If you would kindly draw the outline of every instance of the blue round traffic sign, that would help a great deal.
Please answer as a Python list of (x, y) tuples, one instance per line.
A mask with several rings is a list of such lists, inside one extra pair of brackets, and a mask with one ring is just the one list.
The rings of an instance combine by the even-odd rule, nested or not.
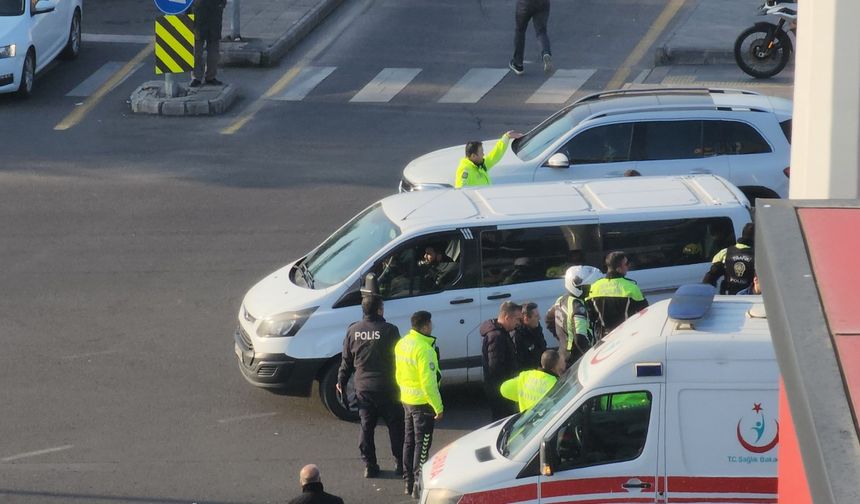
[(190, 8), (193, 0), (155, 0), (156, 7), (165, 14), (170, 15), (177, 15), (183, 13)]

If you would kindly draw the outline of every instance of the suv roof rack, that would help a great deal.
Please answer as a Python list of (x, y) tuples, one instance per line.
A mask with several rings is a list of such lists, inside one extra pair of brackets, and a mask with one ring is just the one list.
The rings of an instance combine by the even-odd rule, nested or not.
[(729, 88), (686, 87), (651, 87), (649, 88), (636, 88), (612, 90), (600, 92), (588, 95), (576, 101), (576, 104), (612, 97), (621, 96), (635, 96), (665, 94), (726, 94), (731, 93), (735, 94), (760, 95), (757, 92), (745, 90)]

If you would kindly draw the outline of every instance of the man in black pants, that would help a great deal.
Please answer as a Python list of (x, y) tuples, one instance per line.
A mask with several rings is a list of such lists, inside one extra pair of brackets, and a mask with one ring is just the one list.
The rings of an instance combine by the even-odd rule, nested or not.
[(516, 28), (514, 42), (514, 55), (508, 66), (518, 75), (524, 74), (523, 63), (524, 59), (525, 33), (530, 20), (533, 24), (537, 38), (541, 46), (541, 53), (545, 73), (551, 73), (553, 68), (549, 38), (547, 32), (547, 24), (550, 11), (550, 0), (517, 0), (516, 13)]
[(506, 301), (501, 304), (497, 318), (488, 320), (482, 323), (479, 329), (482, 340), (482, 361), (484, 386), (491, 412), (491, 420), (494, 421), (508, 416), (517, 412), (516, 405), (501, 395), (500, 387), (502, 383), (516, 376), (518, 372), (514, 342), (511, 333), (522, 320), (522, 310), (521, 306), (510, 301)]
[(399, 476), (403, 474), (404, 411), (398, 399), (398, 391), (395, 379), (395, 346), (400, 339), (399, 330), (383, 318), (384, 309), (382, 299), (376, 294), (366, 293), (362, 300), (363, 320), (354, 323), (348, 328), (343, 347), (341, 364), (338, 375), (337, 390), (343, 395), (351, 374), (355, 372), (355, 390), (358, 404), (361, 428), (359, 449), (365, 468), (365, 478), (372, 478), (378, 476), (380, 469), (377, 462), (374, 433), (379, 417), (384, 419), (388, 428), (392, 454), (396, 460), (395, 473)]

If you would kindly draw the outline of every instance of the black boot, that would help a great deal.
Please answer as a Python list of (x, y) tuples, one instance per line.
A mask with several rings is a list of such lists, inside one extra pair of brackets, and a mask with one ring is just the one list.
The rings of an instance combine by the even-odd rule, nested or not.
[(407, 495), (411, 496), (413, 492), (414, 488), (414, 481), (406, 478), (405, 483), (405, 487), (404, 494)]
[(377, 464), (368, 464), (365, 469), (364, 476), (366, 478), (374, 478), (379, 475), (380, 469)]

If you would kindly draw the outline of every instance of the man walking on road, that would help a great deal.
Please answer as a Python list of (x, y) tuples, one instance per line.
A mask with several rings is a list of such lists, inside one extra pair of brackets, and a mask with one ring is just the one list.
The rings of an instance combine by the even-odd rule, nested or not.
[(517, 303), (506, 301), (501, 304), (497, 318), (487, 320), (481, 324), (479, 331), (482, 338), (482, 361), (484, 386), (491, 412), (492, 422), (515, 413), (515, 409), (511, 403), (501, 396), (500, 387), (503, 382), (515, 376), (517, 372), (517, 366), (514, 343), (511, 333), (521, 321), (522, 315), (522, 308)]
[(396, 360), (396, 377), (405, 411), (405, 437), (403, 447), (405, 494), (418, 498), (417, 488), (414, 483), (420, 479), (421, 466), (427, 461), (432, 440), (435, 422), (443, 418), (443, 405), (438, 386), (442, 376), (439, 370), (438, 351), (435, 345), (436, 338), (431, 335), (432, 329), (431, 314), (426, 311), (417, 311), (411, 317), (412, 330), (398, 342), (395, 348)]
[(319, 468), (313, 464), (308, 464), (301, 469), (300, 474), (300, 483), (302, 487), (302, 495), (291, 500), (288, 504), (344, 504), (341, 498), (328, 493), (324, 491), (321, 481)]
[(344, 340), (341, 363), (338, 375), (337, 389), (342, 397), (351, 374), (355, 373), (355, 391), (358, 404), (361, 428), (359, 448), (361, 457), (365, 465), (365, 478), (377, 477), (380, 470), (377, 460), (374, 435), (375, 428), (380, 417), (385, 420), (388, 430), (392, 453), (396, 461), (395, 472), (401, 476), (403, 472), (402, 455), (404, 435), (403, 409), (397, 398), (397, 390), (395, 378), (395, 347), (400, 338), (398, 328), (383, 319), (384, 308), (382, 299), (377, 294), (367, 293), (362, 300), (363, 320), (353, 323), (348, 329)]
[[(216, 78), (220, 55), (220, 42), (222, 25), (223, 11), (226, 5), (226, 0), (195, 0), (193, 4), (195, 45), (194, 49), (195, 65), (189, 87), (200, 87), (205, 78), (205, 83), (211, 85), (222, 85), (223, 83)], [(204, 59), (204, 50), (206, 55)]]
[(549, 38), (547, 32), (547, 26), (550, 10), (550, 0), (517, 0), (515, 21), (516, 27), (514, 42), (514, 55), (508, 66), (515, 74), (520, 75), (524, 73), (523, 63), (524, 59), (525, 34), (529, 21), (532, 22), (537, 38), (541, 46), (541, 53), (545, 73), (550, 73), (553, 69)]
[(466, 144), (465, 151), (465, 157), (461, 159), (456, 172), (454, 184), (455, 188), (460, 188), (466, 186), (482, 186), (491, 184), (489, 171), (504, 155), (508, 147), (510, 140), (522, 137), (521, 133), (513, 131), (508, 131), (501, 138), (490, 153), (485, 158), (482, 141), (471, 141)]

